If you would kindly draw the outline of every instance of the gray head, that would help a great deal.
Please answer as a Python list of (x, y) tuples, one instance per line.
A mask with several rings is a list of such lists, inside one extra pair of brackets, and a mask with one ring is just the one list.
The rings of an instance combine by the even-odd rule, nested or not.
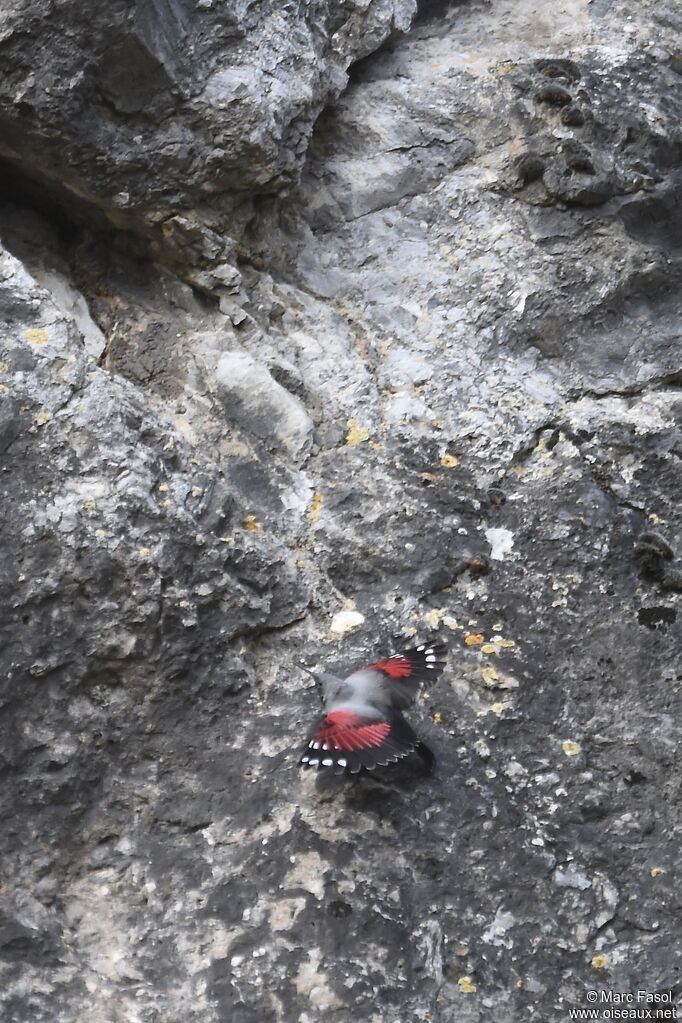
[(321, 686), (322, 694), (324, 700), (337, 696), (345, 684), (342, 679), (328, 672), (314, 672), (300, 663), (296, 666), (308, 674)]

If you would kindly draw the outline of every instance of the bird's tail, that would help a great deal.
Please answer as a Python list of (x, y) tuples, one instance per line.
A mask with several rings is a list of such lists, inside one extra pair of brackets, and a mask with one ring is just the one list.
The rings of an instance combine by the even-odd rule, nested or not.
[(420, 740), (414, 751), (419, 755), (426, 771), (431, 774), (435, 771), (437, 761), (435, 756), (428, 746), (424, 742)]

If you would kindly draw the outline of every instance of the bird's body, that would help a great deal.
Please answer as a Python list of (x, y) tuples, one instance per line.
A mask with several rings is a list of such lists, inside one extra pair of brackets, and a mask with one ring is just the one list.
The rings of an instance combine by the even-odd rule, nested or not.
[(434, 761), (433, 754), (417, 736), (401, 712), (413, 703), (422, 681), (437, 677), (445, 666), (445, 647), (441, 644), (423, 644), (378, 661), (354, 672), (344, 679), (327, 672), (314, 675), (321, 684), (325, 713), (299, 761), (303, 766), (321, 769), (329, 768), (335, 773), (355, 773), (394, 763), (416, 752), (430, 768)]

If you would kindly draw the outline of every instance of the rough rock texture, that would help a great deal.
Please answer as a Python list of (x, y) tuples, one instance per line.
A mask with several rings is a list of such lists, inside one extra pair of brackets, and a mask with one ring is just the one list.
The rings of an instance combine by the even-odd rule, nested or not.
[(234, 248), (230, 234), (239, 236), (243, 222), (253, 215), (253, 199), (280, 190), (295, 177), (306, 153), (314, 121), (326, 102), (344, 89), (348, 64), (372, 51), (391, 33), (409, 27), (416, 0), (268, 0), (259, 4), (251, 0), (114, 0), (104, 5), (97, 0), (70, 0), (57, 4), (34, 0), (10, 0), (0, 12), (0, 151), (21, 179), (26, 173), (48, 188), (56, 181), (61, 191), (88, 199), (119, 225), (147, 234), (155, 247), (167, 249), (191, 264), (222, 264)]
[[(679, 839), (681, 511), (680, 189), (682, 185), (681, 15), (675, 2), (600, 0), (448, 2), (395, 2), (93, 5), (89, 25), (81, 5), (23, 0), (0, 14), (0, 118), (8, 188), (0, 213), (0, 440), (5, 504), (0, 549), (3, 596), (0, 885), (0, 1007), (8, 1023), (263, 1023), (566, 1020), (592, 990), (680, 995)], [(433, 778), (409, 769), (354, 780), (320, 779), (297, 769), (297, 752), (319, 705), (296, 660), (349, 669), (404, 634), (447, 639), (450, 666), (411, 716), (439, 757)]]

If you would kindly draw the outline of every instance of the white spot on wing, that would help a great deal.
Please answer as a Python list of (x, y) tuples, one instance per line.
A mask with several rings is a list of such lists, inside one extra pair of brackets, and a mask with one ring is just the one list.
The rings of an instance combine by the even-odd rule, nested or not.
[(319, 763), (319, 758), (311, 758), (309, 761), (310, 766), (317, 766)]
[(341, 766), (345, 768), (347, 765), (347, 760), (343, 758), (339, 758), (337, 762), (339, 766)]
[(421, 645), (416, 648), (418, 652), (424, 651), (425, 647), (424, 645)]
[(309, 761), (309, 757), (306, 755), (305, 755), (301, 757), (301, 761), (302, 763), (306, 763)]
[(435, 662), (436, 660), (436, 656), (432, 654), (428, 654), (425, 658), (426, 662)]
[(322, 760), (322, 765), (325, 766), (332, 766), (334, 761), (330, 758), (326, 758)]

